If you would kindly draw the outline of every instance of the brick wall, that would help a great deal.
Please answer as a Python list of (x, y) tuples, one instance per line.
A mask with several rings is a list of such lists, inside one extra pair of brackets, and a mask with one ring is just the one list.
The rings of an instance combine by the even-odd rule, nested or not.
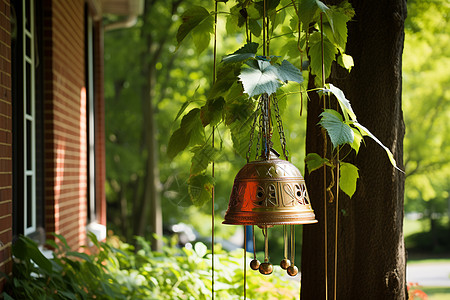
[(44, 140), (45, 156), (45, 221), (47, 233), (55, 232), (64, 235), (74, 249), (86, 243), (87, 195), (86, 118), (86, 101), (84, 88), (85, 84), (84, 37), (84, 0), (62, 1), (56, 1), (44, 0), (44, 32), (43, 36), (44, 54), (44, 126), (45, 136)]
[[(11, 253), (12, 229), (12, 118), (11, 95), (11, 46), (10, 23), (10, 4), (9, 0), (0, 0), (0, 272), (9, 274), (12, 268)], [(0, 292), (4, 283), (4, 279), (0, 279)]]

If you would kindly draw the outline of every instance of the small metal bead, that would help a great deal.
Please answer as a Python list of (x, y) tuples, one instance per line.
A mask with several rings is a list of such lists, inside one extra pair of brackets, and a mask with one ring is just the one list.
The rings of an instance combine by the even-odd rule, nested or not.
[(273, 271), (273, 265), (271, 263), (265, 262), (261, 264), (260, 264), (259, 268), (259, 272), (264, 275), (268, 275), (272, 273)]
[(254, 270), (258, 270), (260, 266), (260, 262), (256, 259), (253, 259), (250, 264), (251, 269)]
[(285, 270), (291, 265), (290, 260), (286, 258), (284, 259), (280, 262), (280, 264), (281, 268)]
[(298, 268), (294, 265), (292, 265), (287, 268), (287, 272), (290, 276), (294, 276), (298, 274)]

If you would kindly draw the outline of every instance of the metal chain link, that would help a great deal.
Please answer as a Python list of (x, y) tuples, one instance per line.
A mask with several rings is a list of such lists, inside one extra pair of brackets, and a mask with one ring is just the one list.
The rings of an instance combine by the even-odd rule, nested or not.
[(284, 131), (282, 121), (280, 114), (278, 103), (278, 101), (275, 95), (273, 97), (274, 108), (275, 110), (275, 114), (280, 140), (281, 145), (283, 153), (283, 154), (286, 160), (289, 160), (288, 155), (289, 157), (289, 153), (287, 149), (286, 148), (286, 140)]
[[(248, 150), (246, 155), (247, 163), (250, 161), (251, 149), (253, 145), (254, 133), (256, 128), (256, 124), (258, 117), (258, 112), (260, 109), (261, 105), (261, 101), (258, 101), (257, 109), (256, 109), (254, 118), (250, 132), (250, 138)], [(259, 134), (258, 136), (258, 140), (256, 146), (256, 150), (258, 153), (259, 147)]]
[(264, 93), (261, 97), (262, 105), (261, 109), (262, 111), (261, 116), (261, 120), (260, 125), (262, 142), (264, 147), (264, 151), (261, 155), (263, 159), (269, 159), (270, 154), (270, 150), (272, 147), (271, 135), (270, 124), (270, 99), (268, 95), (269, 94)]

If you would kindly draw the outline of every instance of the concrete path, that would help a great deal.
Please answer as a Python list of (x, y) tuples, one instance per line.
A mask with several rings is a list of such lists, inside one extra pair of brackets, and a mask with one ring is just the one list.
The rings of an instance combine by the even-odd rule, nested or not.
[(450, 262), (431, 262), (427, 263), (407, 264), (407, 281), (410, 282), (417, 283), (421, 286), (450, 287)]

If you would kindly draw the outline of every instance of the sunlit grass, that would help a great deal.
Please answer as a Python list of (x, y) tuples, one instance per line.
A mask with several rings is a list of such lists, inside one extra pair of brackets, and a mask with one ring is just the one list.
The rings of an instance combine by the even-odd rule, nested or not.
[(428, 300), (450, 300), (450, 287), (421, 287), (421, 290), (425, 292), (428, 296)]

